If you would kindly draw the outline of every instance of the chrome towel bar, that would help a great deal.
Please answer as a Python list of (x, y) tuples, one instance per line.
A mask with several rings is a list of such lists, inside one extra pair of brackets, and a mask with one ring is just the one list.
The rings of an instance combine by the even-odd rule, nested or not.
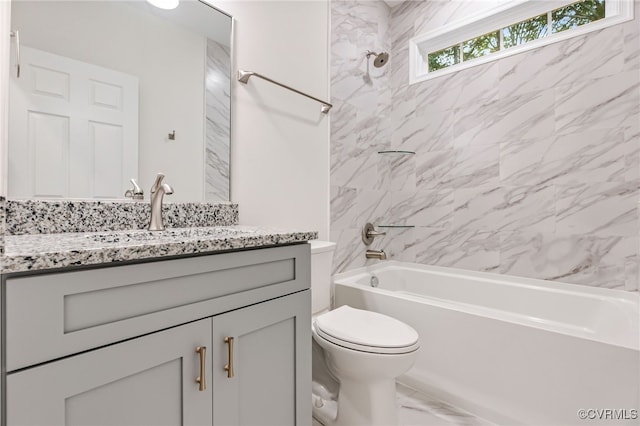
[(238, 81), (244, 84), (248, 82), (250, 77), (254, 76), (262, 79), (281, 87), (289, 90), (318, 102), (322, 105), (321, 110), (322, 113), (327, 114), (333, 105), (327, 102), (321, 100), (284, 84), (278, 82), (260, 74), (252, 71), (238, 70)]

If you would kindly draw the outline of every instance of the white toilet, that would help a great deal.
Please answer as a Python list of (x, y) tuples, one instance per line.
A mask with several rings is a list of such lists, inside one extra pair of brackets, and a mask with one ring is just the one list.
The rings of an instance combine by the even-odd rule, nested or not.
[[(311, 241), (312, 295), (314, 315), (312, 321), (312, 334), (314, 342), (313, 358), (313, 413), (315, 418), (326, 426), (339, 425), (397, 425), (395, 379), (410, 369), (415, 360), (419, 344), (418, 334), (413, 328), (402, 322), (388, 316), (373, 312), (353, 308), (345, 305), (328, 312), (331, 265), (330, 260), (334, 246), (326, 243)], [(321, 370), (319, 363), (326, 367), (327, 373)]]

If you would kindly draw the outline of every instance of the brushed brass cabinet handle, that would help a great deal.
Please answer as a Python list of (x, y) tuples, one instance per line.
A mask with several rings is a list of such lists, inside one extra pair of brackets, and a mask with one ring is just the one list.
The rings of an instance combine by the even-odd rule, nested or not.
[(223, 342), (227, 343), (228, 347), (228, 364), (224, 366), (224, 370), (227, 371), (227, 377), (230, 378), (234, 377), (233, 359), (234, 355), (234, 338), (232, 337), (225, 337)]
[(199, 384), (199, 391), (205, 391), (206, 389), (205, 369), (206, 353), (206, 346), (196, 346), (196, 351), (200, 356), (200, 376), (197, 377), (195, 381)]

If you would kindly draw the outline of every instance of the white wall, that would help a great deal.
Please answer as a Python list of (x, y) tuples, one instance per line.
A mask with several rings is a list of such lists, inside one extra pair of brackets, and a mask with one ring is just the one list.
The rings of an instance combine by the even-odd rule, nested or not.
[[(231, 198), (240, 205), (240, 223), (247, 224), (297, 227), (320, 231), (320, 238), (328, 238), (329, 216), (329, 115), (320, 114), (320, 104), (253, 77), (247, 85), (243, 85), (233, 76), (231, 172), (232, 191)], [(328, 32), (329, 4), (327, 0), (278, 2), (270, 1), (212, 2), (218, 7), (232, 14), (235, 18), (234, 67), (254, 71), (323, 99), (329, 100)]]
[[(165, 20), (124, 4), (104, 2), (17, 1), (11, 11), (11, 24), (21, 31), (21, 44), (119, 71), (139, 77), (139, 168), (138, 179), (147, 194), (157, 172), (165, 172), (166, 180), (175, 189), (170, 201), (203, 201), (204, 174), (204, 78), (206, 46), (204, 38), (175, 25), (171, 25)], [(166, 135), (176, 129), (176, 141), (170, 141)], [(52, 31), (51, 22), (56, 22), (60, 29)]]

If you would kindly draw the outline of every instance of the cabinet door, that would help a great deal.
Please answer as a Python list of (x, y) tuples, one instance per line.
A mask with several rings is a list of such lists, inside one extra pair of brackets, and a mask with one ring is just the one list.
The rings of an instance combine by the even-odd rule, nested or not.
[[(310, 395), (311, 381), (310, 290), (297, 293), (213, 317), (213, 339), (214, 349), (212, 366), (213, 370), (213, 416), (215, 425), (309, 425), (311, 421), (311, 400)], [(224, 366), (233, 361), (234, 376), (229, 378)], [(233, 337), (233, 355), (229, 350), (229, 344), (225, 342), (225, 337)]]
[(206, 390), (200, 391), (196, 379), (200, 374), (200, 355), (195, 348), (201, 345), (211, 349), (211, 318), (134, 339), (7, 375), (7, 425), (115, 425), (211, 425), (212, 419), (209, 353), (205, 357)]

